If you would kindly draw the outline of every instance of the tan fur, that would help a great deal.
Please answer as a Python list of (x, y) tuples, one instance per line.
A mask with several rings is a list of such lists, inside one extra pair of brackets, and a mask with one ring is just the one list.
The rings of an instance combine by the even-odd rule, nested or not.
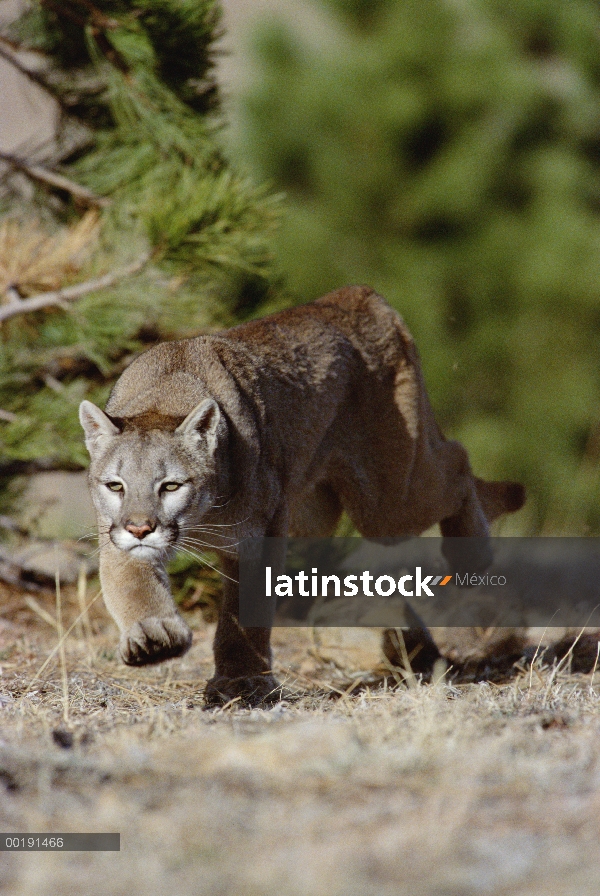
[[(226, 591), (215, 638), (216, 673), (206, 690), (208, 700), (261, 699), (278, 692), (271, 673), (268, 629), (241, 629), (238, 623), (237, 566), (234, 543), (246, 536), (324, 536), (332, 534), (344, 509), (363, 537), (417, 535), (439, 521), (444, 535), (487, 536), (489, 519), (522, 506), (523, 489), (515, 483), (486, 483), (473, 477), (465, 450), (459, 443), (445, 440), (436, 423), (425, 390), (417, 350), (400, 316), (368, 287), (348, 287), (332, 293), (315, 302), (216, 334), (159, 345), (142, 355), (120, 376), (103, 413), (86, 401), (80, 414), (91, 456), (90, 479), (102, 540), (100, 567), (105, 602), (122, 631), (121, 650), (125, 662), (153, 662), (184, 652), (191, 638), (173, 603), (164, 569), (164, 558), (190, 536), (219, 546)], [(108, 489), (107, 482), (116, 477), (124, 488), (119, 493)], [(163, 491), (169, 479), (183, 484), (173, 492)], [(153, 529), (143, 539), (134, 537), (140, 526)]]

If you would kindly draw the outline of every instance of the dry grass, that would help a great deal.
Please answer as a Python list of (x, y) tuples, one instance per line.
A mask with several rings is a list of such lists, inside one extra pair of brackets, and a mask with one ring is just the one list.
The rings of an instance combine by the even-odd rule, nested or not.
[(38, 221), (33, 220), (21, 221), (10, 217), (0, 221), (0, 298), (10, 286), (17, 287), (22, 297), (36, 292), (57, 289), (79, 270), (83, 259), (98, 238), (99, 227), (98, 214), (92, 211), (87, 213), (73, 226), (61, 229), (57, 234), (49, 235)]
[[(600, 891), (600, 682), (597, 675), (571, 675), (566, 668), (542, 669), (538, 659), (507, 684), (423, 685), (394, 689), (366, 670), (326, 661), (309, 630), (281, 630), (275, 634), (278, 675), (302, 696), (269, 710), (204, 711), (200, 693), (211, 668), (211, 632), (194, 613), (189, 618), (195, 629), (193, 649), (183, 659), (147, 669), (128, 669), (114, 660), (115, 633), (98, 600), (82, 614), (92, 599), (80, 581), (79, 594), (62, 594), (61, 614), (66, 636), (62, 663), (55, 626), (25, 604), (21, 594), (5, 594), (5, 622), (0, 623), (0, 775), (4, 790), (0, 804), (0, 828), (4, 831), (121, 831), (121, 853), (4, 854), (0, 866), (0, 892), (22, 896), (86, 894), (250, 894), (254, 896), (311, 896), (523, 894), (595, 894)], [(57, 620), (51, 598), (41, 608)]]

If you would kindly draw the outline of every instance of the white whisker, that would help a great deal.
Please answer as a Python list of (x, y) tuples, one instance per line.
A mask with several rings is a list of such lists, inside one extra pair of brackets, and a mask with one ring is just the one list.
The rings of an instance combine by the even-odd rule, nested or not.
[(214, 533), (209, 531), (193, 529), (195, 530), (183, 530), (179, 530), (183, 538), (203, 536), (211, 539), (216, 537), (222, 539), (217, 545), (212, 545), (215, 549), (219, 546), (227, 547), (234, 543), (240, 543), (235, 541), (235, 536), (224, 536), (219, 533)]
[(220, 505), (212, 505), (212, 509), (220, 509), (227, 506), (233, 500), (233, 496), (230, 498), (224, 503)]
[[(222, 527), (229, 528), (237, 526), (242, 524), (247, 521), (250, 517), (248, 515), (245, 519), (231, 523), (221, 523), (211, 522), (198, 524), (201, 526), (206, 525), (212, 527)], [(198, 528), (196, 527), (188, 527), (191, 528)]]
[(180, 550), (184, 553), (187, 554), (200, 563), (205, 565), (225, 578), (226, 578), (235, 584), (239, 584), (238, 581), (232, 578), (220, 570), (209, 563), (205, 558), (205, 557), (198, 554), (187, 548), (182, 547)]
[(210, 543), (201, 540), (185, 537), (180, 540), (180, 544), (202, 547), (206, 547), (212, 550), (229, 553), (235, 555), (237, 552), (231, 549), (237, 546), (237, 544), (226, 546), (216, 546)]

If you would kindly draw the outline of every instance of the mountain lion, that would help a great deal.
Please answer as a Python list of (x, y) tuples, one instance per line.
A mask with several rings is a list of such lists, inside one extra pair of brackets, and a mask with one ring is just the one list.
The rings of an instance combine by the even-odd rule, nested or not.
[(360, 534), (371, 538), (417, 535), (439, 521), (443, 536), (487, 536), (489, 521), (523, 506), (524, 489), (516, 483), (488, 483), (473, 477), (465, 449), (458, 442), (446, 440), (436, 424), (424, 386), (417, 350), (401, 318), (377, 293), (366, 287), (347, 287), (331, 293), (316, 301), (217, 333), (158, 345), (135, 359), (116, 383), (104, 412), (87, 400), (81, 403), (80, 418), (91, 459), (89, 479), (98, 519), (100, 543), (100, 575), (105, 604), (121, 630), (120, 654), (126, 664), (149, 664), (183, 654), (190, 646), (192, 634), (174, 606), (164, 563), (177, 548), (215, 547), (221, 563), (224, 592), (214, 643), (215, 674), (204, 690), (207, 703), (223, 703), (237, 696), (248, 703), (277, 699), (281, 691), (271, 672), (270, 629), (241, 627), (238, 621), (238, 565), (235, 545), (242, 538), (254, 536), (330, 536), (345, 510)]

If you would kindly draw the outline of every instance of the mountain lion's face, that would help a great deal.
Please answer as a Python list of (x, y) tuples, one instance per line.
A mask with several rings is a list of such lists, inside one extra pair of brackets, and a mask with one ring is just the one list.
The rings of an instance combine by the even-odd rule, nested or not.
[(197, 407), (175, 431), (137, 428), (130, 423), (122, 430), (91, 402), (83, 402), (80, 416), (86, 435), (86, 444), (91, 455), (90, 478), (92, 497), (99, 516), (101, 538), (108, 536), (115, 546), (141, 560), (160, 564), (184, 540), (189, 529), (195, 527), (205, 514), (216, 502), (217, 497), (214, 493), (214, 460), (217, 429), (220, 417), (218, 406), (210, 399)]

